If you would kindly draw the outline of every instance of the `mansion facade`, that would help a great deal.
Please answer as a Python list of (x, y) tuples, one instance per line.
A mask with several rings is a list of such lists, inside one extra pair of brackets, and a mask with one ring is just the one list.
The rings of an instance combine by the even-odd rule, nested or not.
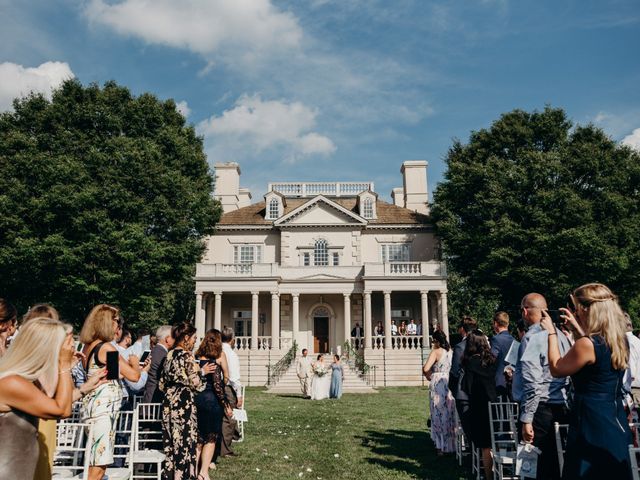
[[(234, 327), (239, 354), (257, 367), (263, 358), (272, 363), (285, 355), (294, 342), (314, 353), (341, 353), (346, 342), (363, 354), (365, 361), (374, 365), (381, 363), (383, 384), (403, 384), (421, 382), (421, 377), (392, 376), (394, 365), (401, 366), (409, 357), (411, 366), (421, 363), (429, 346), (430, 332), (438, 326), (448, 333), (446, 266), (440, 259), (439, 246), (429, 216), (426, 161), (405, 161), (401, 167), (403, 186), (392, 190), (393, 204), (380, 200), (372, 182), (290, 182), (270, 183), (262, 200), (251, 204), (251, 192), (240, 187), (240, 166), (235, 163), (215, 164), (216, 184), (215, 195), (224, 208), (214, 235), (208, 238), (206, 253), (196, 269), (196, 326), (201, 337), (208, 328)], [(249, 384), (263, 384), (264, 375), (254, 372)], [(405, 335), (395, 335), (395, 328), (404, 333), (403, 324), (409, 326)]]

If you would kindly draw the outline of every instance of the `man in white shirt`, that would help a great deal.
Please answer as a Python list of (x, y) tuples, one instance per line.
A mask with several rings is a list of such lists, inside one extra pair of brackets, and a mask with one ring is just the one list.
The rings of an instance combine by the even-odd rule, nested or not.
[[(227, 385), (225, 387), (226, 396), (231, 408), (242, 408), (243, 404), (243, 393), (240, 372), (240, 362), (237, 354), (233, 349), (234, 341), (234, 330), (226, 325), (221, 331), (222, 347), (227, 359), (229, 376)], [(220, 455), (224, 457), (233, 456), (237, 455), (231, 449), (232, 440), (239, 438), (239, 433), (237, 427), (237, 422), (232, 418), (230, 418), (225, 415), (223, 419), (221, 444), (220, 449)]]
[(625, 374), (625, 386), (630, 389), (632, 397), (637, 409), (640, 409), (640, 339), (633, 334), (633, 329), (631, 320), (627, 312), (625, 312), (626, 327), (627, 331), (626, 334), (629, 345), (629, 365)]
[(410, 335), (417, 335), (417, 326), (415, 323), (414, 319), (411, 319), (409, 325), (407, 325), (407, 334)]
[(302, 350), (302, 355), (296, 362), (296, 372), (301, 384), (302, 392), (304, 398), (310, 398), (310, 380), (312, 376), (312, 363), (311, 359), (307, 355), (308, 351), (306, 348)]

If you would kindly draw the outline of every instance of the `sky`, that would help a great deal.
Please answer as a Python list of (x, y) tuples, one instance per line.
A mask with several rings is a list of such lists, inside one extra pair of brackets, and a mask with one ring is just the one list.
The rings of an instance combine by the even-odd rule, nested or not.
[(261, 200), (270, 181), (373, 181), (381, 198), (389, 200), (392, 187), (401, 186), (400, 166), (404, 160), (427, 160), (430, 193), (443, 178), (446, 154), (454, 139), (466, 142), (472, 131), (489, 127), (501, 114), (516, 109), (541, 110), (547, 105), (563, 108), (576, 124), (594, 123), (615, 140), (640, 148), (640, 3), (636, 1), (569, 0), (563, 1), (455, 0), (0, 0), (0, 110), (10, 110), (13, 97), (36, 91), (48, 94), (66, 78), (75, 77), (85, 84), (113, 80), (139, 94), (149, 91), (161, 99), (172, 99), (204, 140), (209, 163), (236, 161), (242, 168), (241, 185), (250, 188), (255, 202)]

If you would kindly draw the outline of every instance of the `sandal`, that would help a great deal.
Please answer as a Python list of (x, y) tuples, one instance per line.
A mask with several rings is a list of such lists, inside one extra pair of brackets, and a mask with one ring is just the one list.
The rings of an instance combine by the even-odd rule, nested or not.
[(217, 469), (217, 465), (213, 462), (211, 462), (209, 466), (210, 471), (211, 470), (215, 470)]

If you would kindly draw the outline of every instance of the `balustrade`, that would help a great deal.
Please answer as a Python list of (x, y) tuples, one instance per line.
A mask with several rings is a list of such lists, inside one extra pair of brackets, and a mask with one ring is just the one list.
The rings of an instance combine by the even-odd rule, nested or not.
[[(406, 350), (419, 349), (423, 347), (423, 339), (422, 335), (393, 335), (391, 338), (391, 348), (397, 350)], [(377, 350), (386, 348), (385, 345), (385, 336), (376, 336), (371, 339), (371, 348)]]
[(280, 182), (269, 184), (269, 191), (277, 191), (285, 196), (294, 197), (303, 197), (319, 195), (336, 196), (355, 196), (362, 192), (370, 190), (374, 192), (374, 184), (371, 182)]
[[(247, 350), (251, 348), (251, 336), (239, 336), (235, 338), (235, 345), (237, 350)], [(258, 336), (258, 350), (266, 350), (271, 348), (271, 336)]]

